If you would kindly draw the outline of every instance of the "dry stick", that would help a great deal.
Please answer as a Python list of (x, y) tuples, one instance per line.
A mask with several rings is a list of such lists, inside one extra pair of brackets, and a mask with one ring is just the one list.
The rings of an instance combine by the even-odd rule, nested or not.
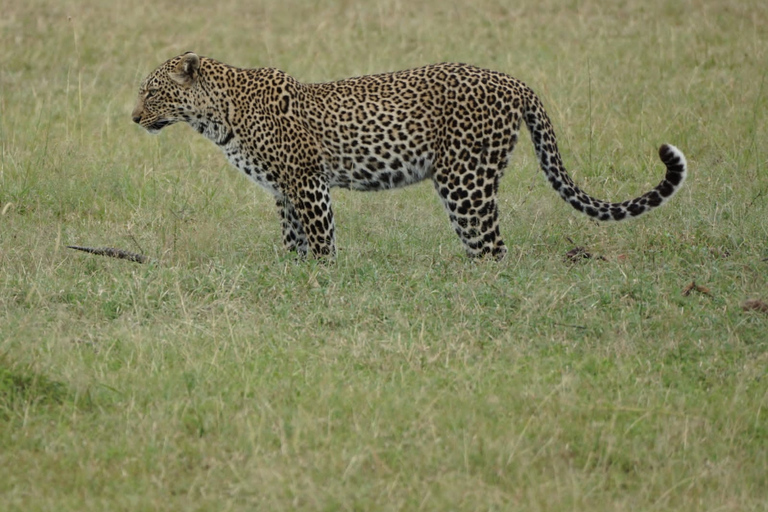
[(112, 257), (119, 259), (123, 259), (142, 264), (148, 262), (149, 258), (143, 255), (119, 249), (107, 247), (97, 248), (69, 245), (67, 248), (78, 250), (97, 255)]

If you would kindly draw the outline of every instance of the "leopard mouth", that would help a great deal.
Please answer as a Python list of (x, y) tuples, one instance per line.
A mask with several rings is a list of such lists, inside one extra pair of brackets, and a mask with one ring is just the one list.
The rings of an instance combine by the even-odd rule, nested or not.
[(146, 130), (152, 133), (157, 133), (163, 128), (171, 124), (171, 121), (165, 120), (159, 120), (145, 126)]

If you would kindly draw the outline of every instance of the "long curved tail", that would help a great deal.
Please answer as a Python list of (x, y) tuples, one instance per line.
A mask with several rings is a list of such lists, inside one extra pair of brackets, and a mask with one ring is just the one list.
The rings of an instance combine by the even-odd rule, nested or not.
[(561, 197), (577, 210), (601, 221), (619, 221), (639, 216), (666, 203), (681, 187), (687, 176), (687, 162), (683, 153), (677, 147), (667, 144), (662, 145), (659, 150), (660, 159), (666, 166), (666, 176), (655, 188), (636, 198), (618, 203), (595, 199), (583, 191), (574, 183), (563, 165), (551, 123), (540, 101), (533, 91), (530, 91), (525, 113), (525, 121), (530, 133), (540, 165), (548, 180)]

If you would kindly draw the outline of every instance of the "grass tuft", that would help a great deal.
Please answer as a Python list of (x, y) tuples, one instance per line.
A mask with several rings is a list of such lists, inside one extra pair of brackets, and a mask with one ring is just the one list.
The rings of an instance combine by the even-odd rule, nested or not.
[(5, 357), (0, 357), (0, 418), (7, 421), (12, 413), (40, 405), (59, 405), (70, 399), (70, 393), (65, 384), (50, 379), (46, 376), (35, 372), (28, 368), (21, 368), (8, 362)]

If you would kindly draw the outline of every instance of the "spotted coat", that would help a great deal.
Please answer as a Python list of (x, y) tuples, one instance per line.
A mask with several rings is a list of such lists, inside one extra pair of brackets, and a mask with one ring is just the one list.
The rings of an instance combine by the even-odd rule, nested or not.
[(618, 204), (595, 199), (576, 186), (563, 166), (553, 127), (537, 95), (522, 82), (505, 74), (462, 64), (437, 64), (411, 70), (352, 78), (331, 83), (305, 84), (274, 68), (240, 69), (190, 52), (166, 61), (142, 82), (132, 119), (153, 134), (169, 124), (184, 121), (220, 147), (229, 161), (246, 175), (274, 195), (281, 221), (285, 248), (317, 257), (335, 256), (335, 233), (330, 191), (333, 186), (365, 191), (392, 189), (430, 178), (468, 255), (502, 258), (507, 251), (499, 232), (497, 192), (523, 122), (529, 130), (541, 168), (555, 191), (577, 210), (601, 221), (618, 221), (638, 216), (666, 202), (682, 185), (688, 168), (682, 151), (666, 143), (658, 151), (667, 175), (655, 188), (638, 197)]

